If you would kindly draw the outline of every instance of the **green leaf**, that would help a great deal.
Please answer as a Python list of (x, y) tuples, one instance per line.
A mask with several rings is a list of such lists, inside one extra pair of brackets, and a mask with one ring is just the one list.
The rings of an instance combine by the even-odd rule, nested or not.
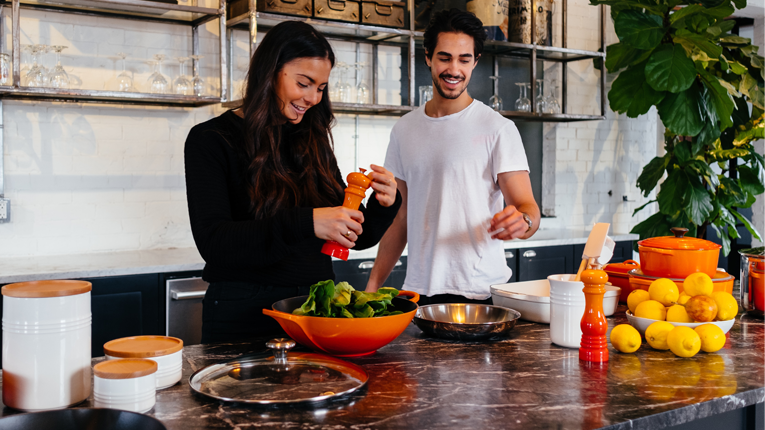
[(633, 216), (634, 216), (640, 211), (650, 204), (657, 202), (657, 200), (651, 200), (637, 208), (633, 211)]
[(732, 30), (735, 26), (735, 21), (731, 20), (719, 22), (717, 24), (706, 29), (706, 32), (714, 36), (718, 36), (721, 34), (726, 33)]
[(753, 237), (759, 241), (763, 241), (762, 237), (754, 226), (747, 218), (740, 214), (736, 211), (732, 211), (732, 214), (740, 221), (741, 221)]
[(607, 46), (606, 67), (608, 71), (612, 73), (617, 71), (632, 64), (642, 56), (645, 55), (646, 51), (634, 48), (626, 44), (621, 43), (618, 43)]
[[(659, 212), (634, 226), (630, 232), (631, 233), (640, 235), (640, 239), (643, 239), (652, 237), (672, 235), (671, 230), (672, 225), (667, 220), (665, 214)], [(638, 251), (637, 246), (637, 241), (633, 241), (633, 245), (634, 251)]]
[(621, 42), (625, 43), (639, 49), (651, 49), (655, 47), (660, 43), (665, 31), (661, 17), (632, 10), (628, 10), (620, 13), (615, 20), (614, 27)]
[(692, 152), (695, 156), (701, 152), (702, 148), (720, 138), (720, 128), (715, 122), (713, 125), (712, 121), (705, 121), (704, 126), (701, 131), (694, 139), (694, 144)]
[(670, 217), (670, 220), (675, 220), (680, 216), (684, 208), (683, 205), (685, 198), (686, 189), (690, 186), (687, 176), (683, 170), (678, 169), (670, 172), (666, 180), (661, 185), (657, 196), (660, 212)]
[(762, 169), (757, 169), (757, 171), (745, 165), (739, 165), (737, 168), (739, 176), (739, 183), (742, 189), (756, 196), (765, 193), (765, 176), (762, 175)]
[(676, 134), (686, 136), (695, 136), (701, 131), (704, 125), (702, 109), (704, 109), (703, 102), (698, 85), (694, 85), (686, 91), (675, 94), (669, 93), (658, 105), (658, 112), (663, 123), (670, 131)]
[(733, 126), (733, 121), (731, 116), (735, 106), (733, 101), (725, 88), (720, 85), (719, 80), (715, 77), (702, 70), (700, 76), (704, 85), (705, 89), (704, 95), (705, 105), (707, 109), (708, 115), (715, 123), (719, 121), (721, 131)]
[(725, 1), (718, 6), (711, 8), (707, 8), (702, 12), (706, 15), (711, 16), (715, 18), (726, 18), (732, 15), (735, 11), (734, 7), (730, 3), (729, 1)]
[[(728, 255), (730, 251), (730, 239), (727, 233), (727, 226), (719, 226), (715, 223), (708, 225), (713, 228), (717, 234), (721, 241), (723, 255)], [(725, 234), (721, 233), (721, 230), (725, 231)]]
[(733, 0), (733, 2), (736, 8), (739, 9), (744, 9), (747, 5), (747, 0)]
[(664, 97), (664, 93), (655, 91), (646, 81), (643, 71), (644, 63), (630, 67), (619, 74), (608, 94), (609, 106), (616, 112), (626, 113), (630, 117), (635, 118), (648, 112), (652, 106), (658, 104)]
[(739, 89), (741, 93), (747, 96), (752, 104), (762, 109), (765, 109), (765, 96), (763, 93), (763, 89), (757, 81), (757, 80), (747, 73), (748, 74), (743, 75)]
[(737, 62), (734, 61), (729, 63), (732, 72), (738, 75), (742, 75), (746, 73), (747, 73), (748, 69), (744, 66)]
[(637, 187), (642, 191), (644, 196), (647, 197), (656, 186), (658, 182), (662, 177), (669, 162), (669, 156), (665, 155), (665, 156), (653, 158), (643, 169), (637, 180)]
[(694, 224), (701, 226), (712, 212), (713, 208), (711, 196), (697, 176), (692, 176), (687, 178), (689, 186), (685, 190), (683, 201), (684, 210)]
[(599, 5), (603, 4), (611, 6), (612, 12), (615, 10), (619, 12), (623, 11), (625, 8), (638, 10), (643, 9), (649, 11), (655, 15), (663, 16), (671, 6), (657, 5), (655, 1), (625, 0), (591, 0), (589, 5)]
[(690, 31), (678, 31), (676, 36), (672, 39), (678, 43), (682, 43), (684, 47), (697, 48), (707, 54), (710, 59), (718, 59), (722, 54), (722, 47), (721, 47), (704, 36), (689, 32)]
[(727, 90), (728, 94), (729, 94), (734, 97), (740, 98), (742, 95), (733, 85), (721, 79), (718, 79), (718, 82), (721, 86)]
[(680, 164), (684, 164), (691, 160), (692, 156), (691, 147), (691, 142), (684, 140), (677, 143), (674, 148), (675, 150), (675, 155), (680, 163)]
[(745, 38), (735, 35), (726, 35), (728, 36), (721, 37), (720, 40), (721, 43), (731, 45), (747, 45), (751, 44), (751, 39)]
[(750, 118), (749, 107), (745, 99), (741, 96), (734, 98), (735, 109), (732, 113), (733, 124), (737, 127), (742, 126), (748, 123)]
[(691, 5), (684, 7), (677, 11), (672, 13), (669, 18), (671, 24), (673, 24), (679, 20), (695, 14), (707, 10), (703, 6), (697, 4)]
[(697, 73), (693, 61), (687, 57), (684, 49), (679, 45), (666, 44), (656, 49), (649, 59), (645, 67), (645, 74), (646, 80), (655, 91), (668, 91), (672, 93), (679, 93), (688, 89), (693, 83)]
[(719, 185), (719, 179), (717, 173), (715, 173), (707, 163), (701, 160), (695, 160), (687, 166), (697, 174), (704, 177), (711, 186), (715, 188)]
[(730, 207), (742, 205), (747, 202), (747, 193), (738, 185), (737, 181), (723, 176), (720, 180), (720, 185), (717, 189), (717, 199), (719, 200), (720, 204), (726, 207)]

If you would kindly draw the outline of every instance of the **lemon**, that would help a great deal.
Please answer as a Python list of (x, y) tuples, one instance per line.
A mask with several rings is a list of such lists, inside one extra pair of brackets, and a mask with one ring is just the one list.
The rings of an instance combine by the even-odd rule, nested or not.
[(642, 302), (650, 299), (648, 291), (640, 289), (636, 289), (631, 292), (628, 296), (627, 303), (630, 312), (634, 314), (637, 306)]
[(665, 278), (659, 278), (652, 282), (649, 287), (648, 291), (651, 299), (659, 302), (665, 306), (669, 306), (678, 300), (679, 296), (679, 288), (672, 280)]
[(638, 350), (641, 345), (641, 337), (639, 333), (635, 328), (628, 324), (620, 324), (613, 328), (610, 335), (610, 339), (612, 346), (622, 353), (632, 353)]
[(681, 292), (677, 301), (677, 304), (681, 305), (685, 305), (691, 297), (683, 291), (684, 292)]
[(708, 352), (715, 352), (721, 350), (726, 341), (726, 336), (722, 329), (716, 325), (712, 324), (704, 324), (694, 329), (701, 339), (701, 350)]
[(687, 312), (684, 306), (677, 304), (672, 306), (667, 309), (666, 321), (673, 322), (677, 322), (690, 323), (694, 321), (689, 317)]
[(683, 283), (683, 288), (685, 293), (692, 297), (699, 295), (711, 296), (714, 286), (710, 276), (702, 272), (696, 272), (686, 277)]
[(667, 335), (666, 340), (670, 350), (676, 355), (680, 357), (691, 357), (698, 353), (701, 348), (701, 339), (698, 333), (689, 327), (685, 326), (676, 326)]
[(667, 342), (667, 336), (669, 332), (675, 328), (675, 326), (668, 322), (661, 321), (657, 321), (648, 326), (645, 332), (645, 336), (646, 340), (651, 347), (660, 350), (665, 350), (669, 349)]
[(716, 303), (718, 310), (716, 318), (721, 321), (729, 320), (735, 318), (738, 312), (738, 304), (736, 299), (731, 294), (721, 291), (711, 293), (711, 296)]
[(663, 304), (657, 301), (653, 300), (649, 300), (642, 302), (636, 307), (634, 315), (637, 317), (650, 319), (664, 321), (666, 318), (666, 310)]

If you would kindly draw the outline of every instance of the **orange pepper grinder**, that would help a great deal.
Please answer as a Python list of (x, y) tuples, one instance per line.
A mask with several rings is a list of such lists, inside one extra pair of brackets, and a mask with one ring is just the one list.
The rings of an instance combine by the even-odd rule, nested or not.
[(585, 311), (580, 324), (582, 335), (579, 353), (580, 360), (591, 362), (608, 362), (608, 353), (606, 335), (608, 326), (603, 307), (603, 300), (608, 276), (603, 270), (587, 270), (582, 273), (581, 278), (585, 286), (583, 290), (585, 297)]
[[(352, 172), (346, 178), (348, 185), (345, 191), (345, 197), (342, 206), (352, 209), (357, 210), (366, 195), (366, 191), (369, 187), (372, 180), (362, 173), (356, 172)], [(322, 247), (322, 253), (335, 257), (342, 260), (347, 261), (349, 254), (349, 249), (341, 245), (335, 241), (328, 240)]]

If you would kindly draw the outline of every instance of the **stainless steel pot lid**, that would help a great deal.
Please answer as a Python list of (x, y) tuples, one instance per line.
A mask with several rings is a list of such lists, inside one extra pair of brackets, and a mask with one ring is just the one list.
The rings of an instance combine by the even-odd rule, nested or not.
[(194, 373), (189, 380), (192, 390), (201, 395), (219, 400), (232, 402), (267, 405), (306, 403), (318, 403), (345, 396), (362, 388), (368, 380), (368, 375), (361, 367), (337, 358), (314, 353), (287, 352), (296, 345), (291, 339), (275, 339), (265, 344), (273, 351), (273, 357), (236, 359), (208, 366)]

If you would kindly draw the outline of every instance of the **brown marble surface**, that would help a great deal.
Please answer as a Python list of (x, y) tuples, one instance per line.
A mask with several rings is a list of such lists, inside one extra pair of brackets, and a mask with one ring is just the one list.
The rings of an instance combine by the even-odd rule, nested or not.
[[(207, 365), (246, 353), (264, 349), (263, 342), (190, 346), (184, 349), (184, 376), (180, 384), (158, 392), (156, 406), (149, 414), (161, 420), (170, 430), (276, 428), (335, 429), (440, 429), (448, 428), (495, 429), (658, 429), (691, 421), (765, 401), (765, 332), (762, 319), (739, 315), (724, 348), (716, 353), (700, 353), (692, 358), (678, 358), (668, 351), (655, 351), (645, 344), (634, 354), (617, 353), (609, 344), (610, 361), (605, 366), (588, 366), (578, 360), (578, 350), (558, 347), (550, 343), (549, 326), (520, 321), (507, 340), (483, 343), (447, 341), (425, 337), (413, 324), (393, 342), (372, 355), (348, 360), (364, 367), (370, 376), (367, 390), (342, 402), (318, 409), (297, 408), (269, 409), (218, 403), (194, 395), (188, 385), (188, 378), (195, 371)], [(623, 305), (615, 316), (608, 319), (610, 327), (626, 322)], [(3, 417), (17, 412), (3, 407), (0, 413)]]

